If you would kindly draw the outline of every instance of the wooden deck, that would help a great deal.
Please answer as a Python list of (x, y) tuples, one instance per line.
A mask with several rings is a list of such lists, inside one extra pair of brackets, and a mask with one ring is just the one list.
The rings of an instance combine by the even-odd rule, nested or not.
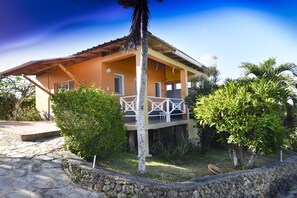
[[(186, 124), (188, 124), (188, 120), (183, 120), (179, 118), (175, 118), (177, 119), (172, 119), (171, 122), (166, 122), (166, 120), (155, 119), (153, 120), (149, 120), (149, 124), (148, 124), (146, 129), (148, 130), (153, 129), (159, 129), (174, 126)], [(137, 129), (137, 127), (136, 122), (126, 122), (125, 127), (126, 125), (127, 131), (136, 131)]]

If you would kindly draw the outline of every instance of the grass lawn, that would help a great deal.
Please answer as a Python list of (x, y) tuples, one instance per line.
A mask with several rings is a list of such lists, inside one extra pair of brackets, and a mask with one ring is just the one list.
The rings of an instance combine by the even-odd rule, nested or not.
[[(212, 164), (216, 165), (224, 172), (236, 171), (232, 167), (232, 161), (230, 160), (228, 151), (223, 149), (212, 149), (204, 155), (198, 152), (189, 152), (182, 160), (168, 161), (164, 160), (158, 157), (148, 157), (146, 162), (147, 172), (145, 177), (155, 180), (163, 182), (178, 182), (187, 181), (198, 178), (204, 176), (209, 175), (207, 168), (208, 164)], [(108, 159), (99, 161), (96, 165), (102, 167), (116, 171), (128, 174), (134, 175), (138, 175), (138, 162), (136, 154), (125, 153), (121, 153), (114, 156)], [(279, 161), (279, 155), (275, 154), (270, 156), (261, 155), (255, 160), (256, 168), (270, 163)], [(283, 154), (283, 159), (289, 157), (293, 152), (284, 151)], [(249, 155), (246, 155), (245, 160), (248, 160)]]

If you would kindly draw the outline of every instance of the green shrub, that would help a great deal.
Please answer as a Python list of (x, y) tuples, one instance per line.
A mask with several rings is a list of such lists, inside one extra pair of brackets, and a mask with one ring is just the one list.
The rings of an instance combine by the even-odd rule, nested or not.
[(191, 146), (188, 141), (182, 141), (174, 145), (158, 143), (152, 147), (152, 152), (156, 155), (168, 161), (175, 160), (180, 160), (184, 158), (190, 151), (191, 150)]
[(42, 120), (42, 119), (38, 110), (33, 106), (26, 106), (24, 107), (15, 109), (13, 112), (13, 120), (20, 121), (38, 121)]
[(60, 91), (51, 97), (53, 103), (52, 107), (57, 125), (61, 130), (62, 135), (64, 136), (66, 145), (71, 151), (88, 160), (92, 159), (95, 154), (99, 158), (105, 158), (110, 155), (121, 150), (126, 143), (126, 139), (124, 123), (124, 116), (121, 110), (120, 105), (117, 101), (115, 95), (110, 95), (99, 89), (82, 87), (78, 89), (70, 91)]
[(3, 93), (0, 93), (0, 120), (9, 120), (11, 119), (13, 115), (13, 111), (15, 107), (16, 102), (17, 104), (17, 99), (13, 94), (5, 92), (1, 92)]

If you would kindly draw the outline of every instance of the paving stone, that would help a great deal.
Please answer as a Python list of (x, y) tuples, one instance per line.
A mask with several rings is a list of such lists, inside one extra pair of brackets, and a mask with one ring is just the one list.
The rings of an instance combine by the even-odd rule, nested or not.
[(37, 173), (41, 171), (42, 168), (40, 163), (35, 163), (37, 164), (33, 164), (31, 170), (33, 172), (37, 172)]
[(28, 174), (28, 170), (15, 170), (14, 173), (15, 171), (15, 176), (18, 177), (23, 177), (27, 175)]
[(61, 150), (63, 148), (64, 140), (62, 137), (45, 139), (44, 140), (29, 142), (23, 142), (6, 134), (0, 130), (0, 197), (11, 198), (23, 198), (27, 197), (34, 198), (46, 198), (77, 197), (103, 197), (105, 196), (92, 190), (89, 190), (74, 183), (71, 180), (63, 170), (61, 166), (60, 152), (66, 152)]
[(5, 170), (0, 169), (0, 176), (5, 176), (9, 174), (9, 172)]

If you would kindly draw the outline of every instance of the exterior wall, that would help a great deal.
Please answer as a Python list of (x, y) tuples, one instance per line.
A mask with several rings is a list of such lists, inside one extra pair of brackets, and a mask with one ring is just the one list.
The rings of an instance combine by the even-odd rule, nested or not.
[[(93, 84), (98, 88), (102, 89), (109, 93), (114, 93), (114, 74), (120, 74), (124, 76), (124, 95), (127, 96), (135, 95), (136, 65), (136, 60), (135, 56), (134, 56), (119, 60), (113, 62), (103, 63), (101, 58), (96, 58), (77, 64), (67, 67), (67, 70), (72, 73), (79, 82), (88, 87), (89, 87)], [(149, 59), (148, 64), (147, 74), (148, 78), (148, 96), (155, 96), (155, 83), (157, 82), (161, 83), (161, 96), (166, 98), (166, 66), (153, 60)], [(51, 93), (55, 93), (55, 84), (67, 81), (72, 80), (65, 72), (60, 69), (58, 69), (46, 74), (38, 75), (36, 79), (40, 82), (41, 85), (47, 89), (49, 89)], [(48, 113), (50, 106), (48, 103), (48, 95), (38, 88), (37, 87), (36, 96), (36, 105), (38, 110), (43, 114)], [(75, 88), (79, 87), (78, 83), (74, 83)], [(108, 68), (110, 72), (106, 72)]]
[[(114, 76), (115, 74), (119, 74), (124, 75), (124, 95), (135, 95), (134, 89), (135, 87), (136, 69), (135, 65), (136, 65), (135, 57), (129, 57), (129, 58), (108, 63), (103, 63), (102, 66), (102, 80), (103, 78), (102, 85), (102, 89), (107, 91), (109, 93), (113, 93), (115, 85), (114, 84)], [(111, 72), (109, 73), (106, 72), (107, 68), (111, 68)]]
[(176, 82), (180, 80), (180, 70), (177, 68), (173, 69), (175, 68), (170, 67), (166, 67), (166, 73), (167, 81), (171, 83), (174, 82)]
[[(50, 110), (50, 106), (49, 95), (42, 90), (36, 86), (36, 107), (39, 111), (42, 117), (47, 120), (50, 118), (50, 113), (49, 115)], [(45, 75), (39, 76), (37, 77), (37, 81), (38, 79), (40, 85), (46, 89), (48, 88), (50, 82), (49, 81), (48, 75), (47, 75), (43, 74)], [(53, 93), (52, 91), (51, 93)]]
[[(91, 84), (95, 83), (95, 86), (100, 87), (99, 72), (99, 57), (91, 60), (83, 62), (82, 63), (73, 65), (67, 68), (75, 77), (87, 87), (91, 86)], [(48, 89), (51, 93), (55, 93), (55, 84), (58, 83), (67, 81), (72, 80), (65, 72), (60, 69), (58, 69), (49, 73), (43, 74), (36, 76), (37, 81), (46, 89)], [(45, 114), (51, 113), (51, 108), (49, 102), (49, 95), (37, 87), (36, 90), (36, 107), (40, 112), (45, 119), (44, 113)], [(76, 83), (74, 83), (75, 88), (77, 88), (80, 86)]]
[(161, 83), (161, 95), (162, 97), (166, 97), (166, 71), (165, 73), (166, 66), (162, 64), (158, 63), (157, 65), (157, 62), (150, 59), (148, 60), (147, 77), (148, 81), (147, 85), (148, 89), (148, 96), (155, 96), (155, 83), (157, 82)]

